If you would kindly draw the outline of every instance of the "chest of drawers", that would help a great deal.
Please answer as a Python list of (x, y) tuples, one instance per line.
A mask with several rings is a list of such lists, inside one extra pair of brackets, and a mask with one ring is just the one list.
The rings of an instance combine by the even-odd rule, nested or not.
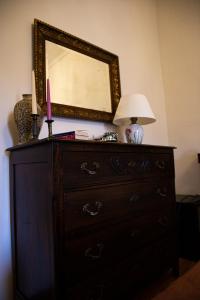
[(15, 300), (91, 300), (122, 299), (134, 299), (134, 289), (148, 280), (153, 276), (170, 268), (178, 271), (175, 229), (175, 197), (173, 147), (76, 141), (68, 141), (44, 140), (33, 144), (18, 146), (10, 148), (11, 205), (12, 219), (13, 259), (15, 278)]

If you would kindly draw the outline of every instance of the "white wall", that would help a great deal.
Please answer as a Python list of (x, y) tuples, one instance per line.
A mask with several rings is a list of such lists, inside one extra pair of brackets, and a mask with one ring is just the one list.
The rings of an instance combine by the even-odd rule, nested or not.
[(200, 152), (200, 136), (199, 132), (200, 128), (200, 0), (158, 0), (158, 13), (159, 18), (158, 24), (160, 40), (161, 59), (163, 71), (163, 76), (165, 88), (169, 140), (170, 144), (177, 147), (175, 154), (176, 178), (176, 187), (177, 193), (186, 194), (193, 194), (200, 193), (200, 165), (197, 160), (197, 153)]
[[(9, 195), (9, 182), (8, 159), (4, 149), (16, 143), (16, 133), (12, 114), (15, 103), (20, 99), (23, 93), (31, 93), (32, 45), (31, 25), (35, 17), (112, 52), (119, 56), (121, 80), (122, 94), (133, 92), (144, 93), (148, 98), (158, 121), (153, 124), (146, 126), (144, 143), (168, 145), (168, 141), (163, 87), (162, 82), (158, 41), (156, 7), (154, 0), (50, 0), (36, 0), (32, 1), (22, 0), (1, 0), (0, 5), (0, 35), (1, 39), (0, 56), (0, 100), (1, 106), (0, 129), (1, 133), (0, 154), (0, 188), (1, 192), (0, 205), (0, 300), (6, 300), (11, 299), (11, 265), (10, 242)], [(76, 129), (88, 129), (91, 136), (102, 134), (111, 127), (103, 123), (55, 118), (54, 127), (54, 132), (59, 132)], [(41, 137), (45, 137), (47, 133), (46, 123), (42, 128)]]

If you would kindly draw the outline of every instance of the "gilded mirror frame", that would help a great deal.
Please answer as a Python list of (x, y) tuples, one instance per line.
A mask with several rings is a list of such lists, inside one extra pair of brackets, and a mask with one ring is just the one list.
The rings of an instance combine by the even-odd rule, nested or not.
[(112, 112), (107, 112), (61, 104), (52, 103), (52, 111), (53, 115), (57, 116), (98, 121), (112, 122), (121, 94), (120, 84), (119, 65), (118, 56), (92, 44), (54, 27), (35, 18), (34, 23), (34, 53), (33, 51), (34, 59), (34, 66), (36, 82), (36, 90), (37, 100), (44, 113), (46, 113), (46, 64), (45, 45), (45, 41), (49, 41), (62, 46), (86, 55), (108, 64), (109, 68), (111, 102)]

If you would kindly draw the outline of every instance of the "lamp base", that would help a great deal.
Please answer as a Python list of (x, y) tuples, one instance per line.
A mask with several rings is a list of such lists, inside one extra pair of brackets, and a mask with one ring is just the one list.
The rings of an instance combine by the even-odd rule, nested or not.
[(144, 132), (142, 126), (138, 124), (134, 124), (130, 125), (127, 129), (126, 127), (126, 135), (127, 143), (138, 144), (142, 144), (143, 136), (144, 136)]

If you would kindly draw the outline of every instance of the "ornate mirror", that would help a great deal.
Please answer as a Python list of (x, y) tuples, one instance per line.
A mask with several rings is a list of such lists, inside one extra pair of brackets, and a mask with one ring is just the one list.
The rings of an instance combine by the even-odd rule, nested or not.
[(120, 82), (118, 56), (56, 28), (36, 19), (34, 21), (34, 65), (36, 80), (36, 90), (38, 103), (46, 113), (46, 80), (48, 76), (50, 81), (52, 109), (53, 114), (57, 116), (86, 119), (91, 120), (111, 122), (114, 116), (120, 97)]

